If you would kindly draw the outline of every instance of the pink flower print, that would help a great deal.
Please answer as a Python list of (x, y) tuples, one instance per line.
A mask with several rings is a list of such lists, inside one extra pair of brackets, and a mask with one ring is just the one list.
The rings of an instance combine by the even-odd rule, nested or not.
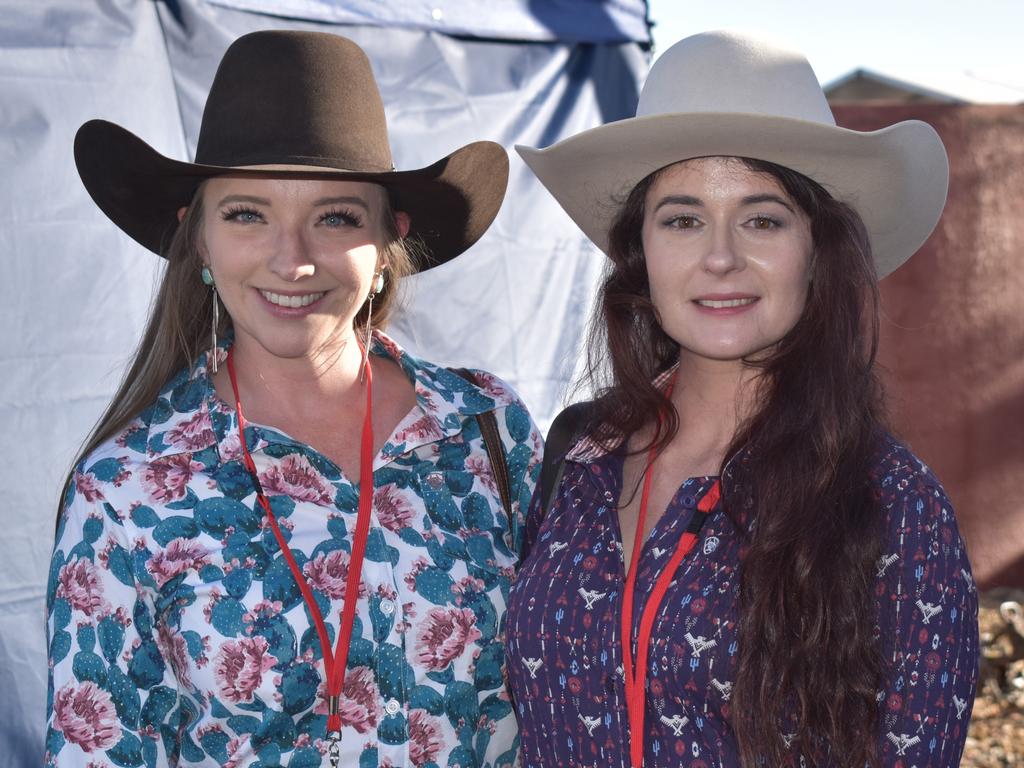
[(190, 672), (191, 666), (187, 643), (182, 635), (174, 631), (161, 622), (157, 629), (157, 644), (163, 657), (167, 659), (181, 687), (190, 691), (194, 689)]
[(413, 440), (439, 439), (444, 436), (439, 427), (435, 418), (429, 415), (423, 415), (419, 419), (397, 431), (391, 442), (397, 445)]
[(269, 646), (267, 640), (261, 636), (243, 638), (237, 641), (228, 641), (223, 644), (214, 661), (213, 670), (219, 693), (225, 699), (234, 703), (251, 703), (254, 699), (254, 692), (262, 682), (263, 674), (276, 665), (276, 659), (267, 653)]
[(292, 454), (285, 457), (278, 463), (271, 465), (260, 477), (262, 487), (268, 495), (273, 494), (286, 495), (296, 500), (311, 502), (321, 504), (331, 504), (334, 496), (333, 489), (329, 483), (310, 463), (306, 457), (300, 454)]
[(180, 574), (192, 569), (198, 570), (207, 564), (209, 560), (207, 551), (196, 539), (178, 538), (169, 542), (166, 547), (152, 556), (146, 564), (146, 568), (153, 577), (158, 587), (162, 588), (167, 582)]
[(394, 361), (400, 361), (403, 355), (402, 351), (394, 341), (383, 334), (374, 333), (373, 340), (381, 344), (384, 348), (388, 356)]
[(137, 424), (132, 426), (131, 426), (118, 436), (115, 441), (119, 447), (127, 447), (129, 441), (138, 433), (146, 429), (146, 427)]
[(225, 763), (224, 768), (236, 768), (240, 760), (246, 756), (246, 750), (242, 749), (249, 743), (249, 736), (243, 736), (230, 739), (226, 746), (226, 750), (229, 760)]
[(410, 712), (408, 721), (409, 733), (409, 754), (413, 765), (420, 766), (432, 762), (442, 747), (442, 740), (439, 726), (437, 721), (423, 710), (419, 709), (414, 709)]
[(376, 684), (373, 671), (368, 667), (356, 667), (347, 671), (339, 704), (339, 712), (343, 726), (353, 726), (359, 734), (365, 734), (376, 727), (381, 715), (380, 694)]
[(119, 726), (114, 705), (109, 694), (89, 680), (76, 687), (72, 684), (67, 685), (56, 693), (53, 704), (55, 727), (62, 732), (66, 740), (76, 744), (85, 752), (108, 749), (118, 743), (121, 737), (121, 730)]
[(492, 374), (484, 371), (474, 371), (474, 379), (478, 387), (484, 391), (491, 398), (497, 400), (503, 400), (510, 399), (510, 394), (503, 384), (501, 380)]
[(165, 443), (174, 447), (190, 451), (201, 450), (215, 443), (216, 439), (208, 412), (204, 409), (200, 409), (193, 414), (191, 418), (174, 426), (165, 433), (163, 437)]
[(413, 508), (394, 485), (387, 485), (376, 490), (373, 501), (373, 507), (378, 519), (383, 527), (396, 533), (407, 527), (414, 516)]
[[(319, 590), (332, 599), (344, 599), (346, 592), (346, 581), (348, 577), (350, 560), (350, 554), (343, 550), (334, 550), (326, 554), (322, 552), (303, 566), (303, 571), (311, 587)], [(366, 585), (360, 580), (359, 597), (364, 599), (368, 594)]]
[(218, 450), (221, 461), (226, 463), (231, 461), (242, 460), (243, 455), (239, 433), (235, 430), (227, 434), (224, 439), (218, 446)]
[(83, 473), (76, 471), (74, 475), (74, 484), (76, 493), (80, 495), (88, 502), (92, 503), (103, 498), (99, 482), (93, 474), (87, 472)]
[(141, 485), (152, 501), (162, 504), (171, 503), (185, 498), (188, 483), (194, 473), (202, 470), (202, 465), (192, 460), (191, 454), (184, 453), (156, 459), (148, 463), (143, 469), (141, 475)]
[(475, 592), (483, 592), (487, 589), (484, 580), (471, 576), (467, 576), (454, 583), (451, 589), (452, 593), (458, 595), (462, 595)]
[(465, 469), (474, 476), (479, 479), (493, 496), (498, 497), (499, 493), (494, 479), (493, 472), (488, 459), (483, 456), (476, 455), (468, 457), (465, 461)]
[(105, 599), (97, 567), (88, 559), (80, 557), (66, 563), (58, 573), (57, 597), (66, 598), (73, 609), (77, 609), (90, 616), (108, 609)]
[(416, 642), (417, 660), (429, 670), (438, 671), (446, 669), (452, 661), (463, 654), (467, 645), (481, 637), (481, 632), (475, 627), (476, 617), (471, 610), (464, 608), (432, 608), (423, 620), (422, 629)]

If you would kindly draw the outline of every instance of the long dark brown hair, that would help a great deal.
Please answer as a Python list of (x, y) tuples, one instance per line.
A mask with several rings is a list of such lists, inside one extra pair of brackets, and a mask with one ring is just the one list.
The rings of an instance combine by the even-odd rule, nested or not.
[[(198, 244), (202, 229), (204, 203), (202, 183), (163, 252), (167, 262), (141, 341), (112, 401), (83, 445), (66, 478), (58, 507), (58, 525), (68, 489), (74, 478), (75, 467), (99, 446), (122, 430), (155, 400), (169, 379), (179, 371), (194, 364), (201, 354), (209, 350), (214, 307), (212, 293), (200, 280), (201, 259)], [(400, 279), (415, 271), (414, 260), (420, 255), (421, 245), (401, 238), (395, 222), (395, 215), (386, 191), (381, 187), (380, 225), (381, 229), (380, 254), (388, 266), (383, 291), (374, 298), (372, 323), (375, 328), (384, 328), (398, 300)], [(357, 332), (365, 331), (369, 308), (365, 303), (353, 320)], [(231, 319), (220, 305), (218, 338), (231, 328)]]
[[(742, 158), (747, 168), (774, 178), (810, 219), (813, 242), (812, 279), (802, 316), (764, 359), (744, 362), (756, 371), (756, 411), (737, 429), (722, 466), (724, 507), (746, 536), (741, 563), (737, 665), (731, 701), (731, 720), (744, 766), (784, 764), (799, 753), (817, 763), (827, 755), (840, 766), (877, 765), (877, 691), (882, 665), (874, 634), (873, 582), (881, 542), (877, 508), (868, 477), (884, 422), (881, 391), (874, 370), (878, 333), (878, 289), (868, 236), (858, 214), (808, 177), (772, 163)], [(651, 300), (641, 238), (645, 198), (658, 172), (642, 180), (629, 194), (610, 229), (610, 267), (600, 291), (589, 343), (589, 382), (597, 393), (591, 424), (600, 436), (631, 435), (663, 418), (665, 425), (650, 441), (664, 447), (678, 433), (678, 415), (651, 380), (678, 361), (679, 347), (662, 329)]]

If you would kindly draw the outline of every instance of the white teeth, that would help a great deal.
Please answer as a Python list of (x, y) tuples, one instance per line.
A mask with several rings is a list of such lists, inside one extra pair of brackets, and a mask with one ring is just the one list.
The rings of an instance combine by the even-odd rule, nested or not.
[(320, 299), (326, 292), (322, 292), (302, 295), (282, 295), (267, 291), (260, 290), (260, 293), (266, 300), (273, 304), (284, 307), (293, 308), (297, 308), (304, 307)]
[(698, 299), (697, 303), (702, 306), (710, 308), (728, 308), (748, 305), (757, 300), (754, 296), (749, 298), (722, 300), (702, 300)]

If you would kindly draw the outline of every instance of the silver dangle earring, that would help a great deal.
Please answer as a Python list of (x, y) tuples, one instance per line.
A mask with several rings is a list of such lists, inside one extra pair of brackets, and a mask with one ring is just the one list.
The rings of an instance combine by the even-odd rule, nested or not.
[(201, 279), (203, 283), (211, 288), (212, 300), (211, 346), (212, 374), (218, 373), (217, 350), (217, 330), (219, 323), (219, 301), (213, 276), (208, 266), (203, 266), (201, 273)]
[(381, 293), (384, 287), (384, 278), (383, 271), (379, 271), (374, 274), (374, 278), (368, 298), (368, 310), (367, 314), (365, 335), (363, 347), (363, 355), (360, 373), (360, 382), (364, 381), (368, 359), (371, 340), (372, 328), (372, 316), (373, 298)]

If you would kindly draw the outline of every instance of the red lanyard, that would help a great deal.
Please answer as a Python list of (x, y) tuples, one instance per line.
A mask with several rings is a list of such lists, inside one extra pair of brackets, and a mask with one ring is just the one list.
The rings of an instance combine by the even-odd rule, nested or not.
[(679, 566), (695, 545), (702, 525), (719, 500), (720, 494), (720, 483), (717, 479), (700, 501), (686, 532), (682, 535), (670, 560), (657, 579), (643, 610), (637, 638), (637, 649), (635, 666), (632, 648), (632, 632), (634, 593), (640, 553), (644, 539), (644, 528), (651, 485), (653, 465), (657, 455), (653, 446), (649, 453), (631, 560), (624, 589), (621, 634), (623, 646), (627, 709), (630, 729), (630, 755), (632, 768), (642, 768), (644, 747), (645, 689), (651, 633), (656, 615)]
[(245, 465), (256, 487), (258, 500), (266, 513), (275, 537), (298, 585), (307, 608), (314, 621), (324, 660), (327, 689), (329, 754), (332, 766), (337, 766), (340, 755), (338, 744), (341, 728), (339, 705), (353, 628), (362, 567), (368, 535), (373, 496), (372, 377), (370, 363), (365, 364), (366, 393), (366, 411), (362, 429), (360, 463), (360, 488), (358, 514), (352, 552), (348, 569), (341, 625), (335, 650), (332, 655), (325, 623), (313, 594), (281, 532), (270, 504), (262, 489), (255, 466), (247, 446), (244, 434), (245, 422), (242, 411), (231, 349), (227, 356), (227, 365), (235, 399), (240, 439)]

